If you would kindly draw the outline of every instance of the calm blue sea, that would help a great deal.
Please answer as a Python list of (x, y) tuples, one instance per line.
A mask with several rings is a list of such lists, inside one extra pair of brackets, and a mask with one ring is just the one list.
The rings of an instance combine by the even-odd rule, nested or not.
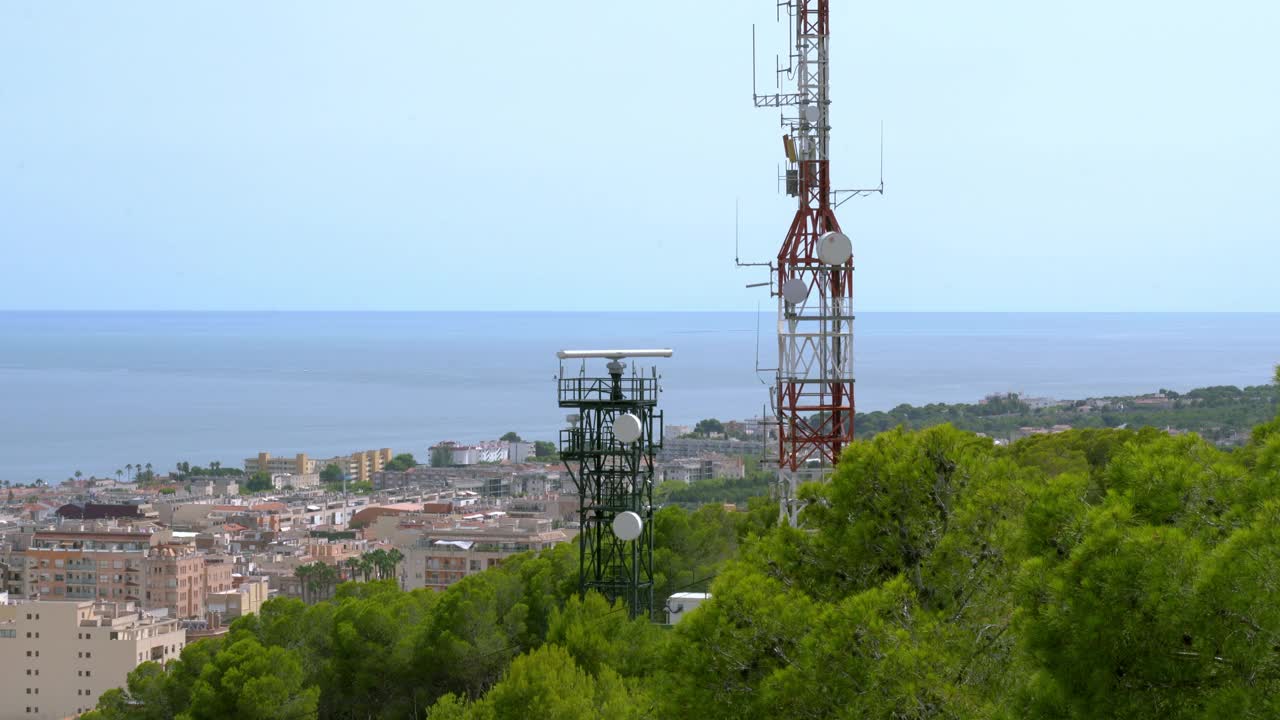
[[(663, 403), (668, 423), (692, 422), (703, 417), (738, 418), (760, 414), (766, 387), (755, 373), (758, 322), (761, 366), (774, 366), (770, 316), (738, 313), (0, 313), (0, 479), (62, 481), (77, 469), (105, 476), (131, 462), (167, 469), (180, 460), (235, 464), (260, 450), (321, 456), (386, 446), (424, 456), (426, 447), (442, 439), (479, 440), (514, 430), (529, 438), (551, 438), (562, 421), (554, 396), (555, 351), (561, 347), (671, 346), (676, 357), (658, 362), (666, 382)], [(856, 332), (857, 396), (859, 410), (888, 409), (900, 403), (973, 401), (990, 392), (1012, 390), (1063, 398), (1228, 384), (1263, 384), (1280, 358), (1280, 314), (939, 314), (867, 313), (859, 316)]]

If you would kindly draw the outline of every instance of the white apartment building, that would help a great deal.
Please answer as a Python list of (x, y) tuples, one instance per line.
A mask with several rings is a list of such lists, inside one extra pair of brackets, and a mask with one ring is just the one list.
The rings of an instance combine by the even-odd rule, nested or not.
[(239, 494), (240, 485), (235, 477), (203, 477), (192, 480), (189, 484), (189, 489), (192, 495), (205, 497), (232, 496)]
[(131, 602), (45, 601), (7, 601), (0, 605), (0, 669), (0, 720), (54, 720), (70, 717), (92, 709), (104, 691), (124, 685), (129, 672), (145, 661), (165, 662), (177, 657), (186, 643), (186, 633), (177, 620), (138, 612)]
[(320, 477), (318, 472), (305, 474), (295, 473), (278, 473), (272, 474), (271, 479), (273, 488), (277, 490), (282, 490), (285, 488), (291, 488), (295, 490), (314, 488), (320, 486)]
[(508, 444), (508, 448), (507, 459), (513, 463), (526, 463), (535, 453), (535, 443), (522, 441), (520, 442), (512, 442)]
[(433, 448), (448, 448), (451, 454), (450, 464), (456, 466), (466, 466), (484, 463), (525, 462), (534, 452), (534, 443), (524, 442), (485, 441), (472, 445), (466, 445), (447, 440)]

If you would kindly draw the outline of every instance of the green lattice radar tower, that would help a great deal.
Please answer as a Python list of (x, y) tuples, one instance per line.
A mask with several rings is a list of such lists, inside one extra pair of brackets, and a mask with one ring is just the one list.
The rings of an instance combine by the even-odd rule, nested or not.
[[(580, 591), (596, 590), (611, 602), (623, 600), (633, 618), (653, 614), (653, 515), (654, 453), (662, 444), (662, 414), (657, 409), (660, 377), (652, 366), (647, 374), (626, 368), (625, 358), (671, 357), (671, 349), (655, 350), (566, 350), (556, 353), (561, 360), (558, 378), (558, 406), (574, 411), (567, 416), (569, 427), (560, 432), (560, 454), (580, 497), (579, 513)], [(565, 360), (582, 360), (577, 375), (565, 373)], [(605, 375), (589, 369), (590, 360), (607, 360)]]

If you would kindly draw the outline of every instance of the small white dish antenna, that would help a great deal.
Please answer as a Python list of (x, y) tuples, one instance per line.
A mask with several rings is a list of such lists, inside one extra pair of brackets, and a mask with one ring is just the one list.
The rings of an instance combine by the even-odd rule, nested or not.
[(642, 427), (640, 419), (632, 413), (626, 413), (615, 418), (612, 427), (612, 431), (616, 439), (620, 442), (625, 444), (634, 442), (641, 438), (642, 431)]
[(576, 414), (570, 414), (566, 416), (566, 422), (571, 426), (576, 426), (580, 421), (580, 415), (575, 413)]
[(835, 231), (829, 231), (820, 236), (819, 241), (818, 255), (821, 262), (828, 265), (842, 265), (849, 260), (852, 255), (852, 247), (850, 239), (845, 234)]
[(790, 278), (782, 284), (782, 293), (785, 301), (793, 305), (802, 304), (807, 297), (809, 290), (807, 283), (802, 278)]
[(632, 541), (637, 539), (641, 535), (644, 525), (643, 520), (637, 513), (630, 511), (625, 511), (614, 517), (612, 528), (615, 536), (624, 541)]
[(816, 123), (819, 119), (820, 114), (819, 109), (816, 105), (808, 105), (803, 110), (803, 114), (804, 118), (808, 123), (812, 124)]

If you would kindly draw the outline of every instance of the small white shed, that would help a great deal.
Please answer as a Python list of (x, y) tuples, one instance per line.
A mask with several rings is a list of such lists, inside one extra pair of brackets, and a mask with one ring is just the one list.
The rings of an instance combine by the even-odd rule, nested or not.
[(681, 592), (671, 595), (667, 603), (668, 615), (668, 624), (676, 624), (683, 616), (696, 608), (711, 597), (710, 593)]

